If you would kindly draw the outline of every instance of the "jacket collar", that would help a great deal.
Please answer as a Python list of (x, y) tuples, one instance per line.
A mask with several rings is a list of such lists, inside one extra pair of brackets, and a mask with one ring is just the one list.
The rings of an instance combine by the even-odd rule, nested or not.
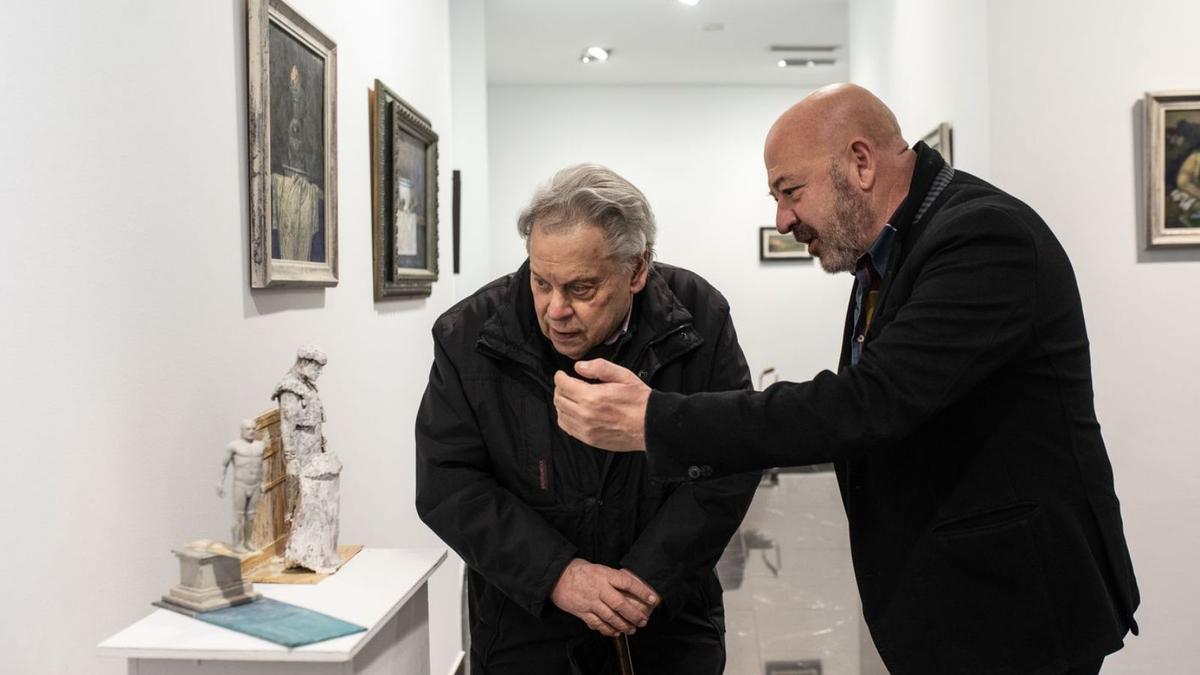
[[(923, 206), (936, 179), (946, 164), (940, 153), (919, 140), (913, 147), (917, 157), (908, 194), (887, 223), (896, 230), (890, 247), (887, 273), (883, 277), (875, 316), (880, 316), (887, 302), (892, 282), (914, 244), (920, 237), (929, 221), (932, 204), (922, 211)], [(849, 363), (849, 343), (854, 327), (855, 294), (852, 290), (844, 324), (841, 356), (838, 363), (843, 367)], [(872, 324), (869, 334), (876, 334), (882, 329), (883, 321), (877, 320)]]
[[(510, 277), (503, 298), (496, 310), (484, 323), (477, 347), (491, 350), (535, 369), (547, 359), (549, 347), (537, 324), (530, 287), (529, 259)], [(659, 342), (691, 325), (693, 320), (692, 314), (680, 302), (656, 268), (652, 264), (645, 288), (634, 297), (630, 327), (633, 334), (623, 353), (635, 358), (648, 346)], [(689, 344), (699, 346), (700, 339), (688, 339)]]
[(946, 164), (940, 153), (932, 149), (921, 140), (912, 147), (917, 156), (909, 192), (888, 223), (902, 234), (913, 227), (916, 216), (939, 173)]

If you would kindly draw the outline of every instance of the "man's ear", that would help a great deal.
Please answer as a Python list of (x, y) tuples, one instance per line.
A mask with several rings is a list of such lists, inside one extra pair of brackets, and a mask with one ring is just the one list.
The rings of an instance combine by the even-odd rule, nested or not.
[(873, 187), (877, 177), (877, 168), (875, 150), (865, 138), (855, 138), (850, 145), (850, 156), (852, 168), (851, 178), (862, 191), (870, 191)]
[(631, 282), (631, 291), (636, 294), (644, 289), (647, 280), (650, 263), (650, 253), (646, 252), (638, 259), (637, 266), (633, 272), (633, 276)]

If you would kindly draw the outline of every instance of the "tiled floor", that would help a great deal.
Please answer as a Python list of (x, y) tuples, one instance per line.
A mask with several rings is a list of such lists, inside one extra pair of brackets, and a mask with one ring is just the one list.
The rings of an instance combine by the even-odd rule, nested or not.
[[(726, 675), (763, 675), (769, 662), (820, 661), (822, 675), (860, 675), (863, 671), (875, 672), (869, 639), (862, 650), (860, 609), (850, 561), (845, 518), (833, 473), (796, 473), (780, 475), (778, 485), (764, 484), (758, 492), (738, 536), (719, 567), (726, 590), (728, 664)], [(736, 587), (739, 567), (742, 571), (740, 587)]]

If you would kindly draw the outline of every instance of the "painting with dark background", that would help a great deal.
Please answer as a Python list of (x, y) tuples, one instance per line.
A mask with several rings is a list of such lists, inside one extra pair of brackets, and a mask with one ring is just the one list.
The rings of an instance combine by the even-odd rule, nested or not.
[(269, 29), (269, 89), (271, 168), (271, 212), (270, 217), (273, 259), (326, 262), (324, 122), (324, 62), (320, 55), (310, 49), (294, 36), (272, 22)]
[(1200, 228), (1200, 110), (1167, 110), (1165, 114), (1164, 165), (1163, 184), (1165, 188), (1164, 220), (1163, 227), (1167, 229)]
[(392, 223), (395, 248), (394, 255), (394, 265), (397, 271), (408, 269), (422, 269), (428, 266), (426, 207), (427, 180), (426, 175), (426, 154), (427, 144), (403, 128), (402, 123), (396, 122), (393, 128), (393, 168), (396, 177), (392, 204), (394, 210)]

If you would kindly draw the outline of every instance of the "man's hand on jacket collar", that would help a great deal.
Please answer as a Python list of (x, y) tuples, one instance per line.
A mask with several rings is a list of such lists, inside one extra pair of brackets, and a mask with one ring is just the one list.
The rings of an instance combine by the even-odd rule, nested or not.
[(589, 383), (573, 377), (562, 371), (556, 372), (554, 402), (558, 415), (558, 424), (568, 434), (588, 445), (598, 448), (618, 452), (645, 451), (644, 429), (646, 408), (651, 389), (629, 370), (602, 359), (576, 362), (575, 367), (577, 374), (596, 383)]

